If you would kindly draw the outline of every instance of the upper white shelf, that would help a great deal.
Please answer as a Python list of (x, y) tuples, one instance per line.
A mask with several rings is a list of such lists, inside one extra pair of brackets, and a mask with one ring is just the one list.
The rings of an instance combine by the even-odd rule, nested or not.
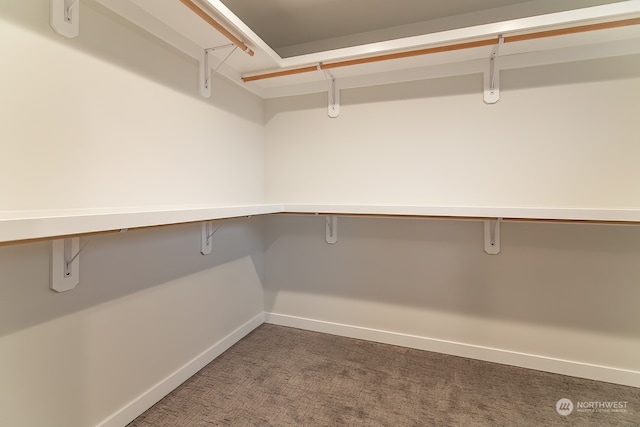
[(609, 223), (640, 223), (640, 209), (543, 208), (435, 206), (350, 205), (318, 204), (255, 204), (257, 205), (198, 207), (181, 207), (149, 209), (97, 209), (42, 211), (22, 211), (0, 212), (0, 243), (25, 241), (133, 228), (137, 228), (249, 216), (284, 213), (295, 214), (402, 216), (473, 219), (501, 218), (506, 220), (583, 221)]
[(116, 230), (193, 222), (218, 219), (277, 213), (282, 211), (282, 206), (273, 204), (262, 204), (260, 205), (220, 206), (171, 207), (135, 209), (92, 209), (70, 210), (40, 211), (22, 211), (0, 212), (0, 242), (8, 242), (57, 237)]
[[(429, 33), (354, 45), (283, 58), (219, 0), (194, 0), (222, 22), (256, 53), (252, 57), (240, 51), (231, 55), (217, 72), (262, 98), (270, 98), (327, 91), (326, 75), (320, 68), (338, 62), (454, 44), (464, 42), (492, 39), (499, 35), (508, 37), (549, 30), (636, 18), (640, 16), (640, 0), (629, 0), (548, 13), (549, 6), (560, 2), (530, 2), (508, 6), (512, 8), (534, 7), (535, 13), (512, 19), (508, 16), (517, 16), (502, 8), (485, 10), (484, 15), (490, 12), (497, 19), (485, 24), (466, 24)], [(510, 43), (502, 49), (500, 69), (527, 67), (547, 64), (640, 53), (640, 24), (626, 28), (617, 28)], [(103, 5), (201, 62), (204, 49), (228, 45), (229, 41), (179, 1), (135, 0), (98, 0)], [(481, 72), (492, 51), (491, 45), (483, 47), (446, 52), (331, 69), (341, 89)], [(311, 72), (245, 82), (242, 77), (249, 78), (265, 73), (289, 71), (293, 68), (308, 68)], [(226, 48), (219, 48), (210, 54), (214, 57), (211, 64), (219, 63), (230, 51)], [(441, 28), (431, 21), (421, 22), (421, 28)]]

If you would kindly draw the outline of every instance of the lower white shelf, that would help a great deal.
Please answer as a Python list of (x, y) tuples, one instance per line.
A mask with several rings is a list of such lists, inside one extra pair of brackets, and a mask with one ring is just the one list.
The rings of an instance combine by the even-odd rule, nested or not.
[(0, 243), (25, 241), (133, 228), (156, 226), (248, 216), (284, 213), (297, 214), (393, 216), (474, 219), (484, 220), (493, 219), (532, 221), (564, 221), (618, 223), (640, 223), (640, 209), (603, 209), (581, 208), (505, 207), (424, 206), (364, 205), (305, 204), (256, 204), (254, 205), (175, 207), (129, 209), (97, 209), (38, 211), (16, 211), (0, 212)]

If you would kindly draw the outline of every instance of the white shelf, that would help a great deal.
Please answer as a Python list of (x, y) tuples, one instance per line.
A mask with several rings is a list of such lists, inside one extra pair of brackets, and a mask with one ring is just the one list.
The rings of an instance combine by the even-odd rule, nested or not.
[(474, 219), (491, 219), (545, 221), (581, 221), (611, 223), (640, 223), (640, 209), (547, 208), (436, 206), (353, 205), (321, 204), (259, 204), (258, 205), (220, 206), (172, 207), (134, 209), (99, 209), (36, 211), (20, 211), (0, 212), (0, 243), (42, 239), (124, 229), (166, 225), (248, 216), (284, 213), (294, 214), (396, 216)]
[(130, 209), (93, 209), (42, 211), (20, 211), (0, 212), (0, 242), (8, 242), (57, 237), (116, 230), (183, 223), (275, 213), (282, 212), (282, 205), (266, 204), (259, 205), (167, 207)]
[[(254, 56), (233, 54), (217, 72), (264, 99), (328, 91), (324, 72), (312, 72), (244, 83), (241, 77), (268, 72), (275, 72), (297, 67), (310, 67), (353, 59), (466, 42), (547, 30), (638, 17), (640, 13), (640, 0), (630, 0), (551, 13), (542, 5), (530, 16), (439, 31), (432, 33), (368, 43), (285, 58), (279, 55), (219, 0), (201, 1), (216, 10), (255, 52)], [(638, 53), (640, 36), (638, 25), (627, 27), (511, 43), (502, 47), (499, 56), (502, 60), (508, 58), (509, 68), (519, 68), (554, 63)], [(103, 5), (195, 59), (201, 62), (204, 48), (229, 44), (228, 40), (179, 2), (167, 2), (151, 0), (97, 0)], [(378, 85), (453, 75), (482, 72), (484, 68), (478, 68), (478, 61), (487, 62), (493, 46), (485, 47), (331, 69), (335, 77), (339, 80), (341, 89)], [(225, 49), (211, 54), (221, 61), (227, 53)]]
[(332, 215), (413, 216), (465, 218), (476, 219), (498, 218), (520, 220), (565, 221), (617, 222), (640, 222), (640, 209), (609, 209), (575, 208), (501, 207), (430, 206), (404, 206), (382, 205), (337, 205), (288, 204), (284, 206), (286, 213), (302, 213), (306, 214), (313, 213)]

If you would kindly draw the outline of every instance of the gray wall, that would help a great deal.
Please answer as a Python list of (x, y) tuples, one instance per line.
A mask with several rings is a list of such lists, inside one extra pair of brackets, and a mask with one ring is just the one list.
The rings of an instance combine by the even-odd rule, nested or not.
[[(3, 87), (0, 99), (0, 211), (99, 208), (135, 208), (165, 205), (259, 203), (263, 196), (263, 101), (223, 79), (214, 80), (215, 96), (208, 100), (199, 97), (197, 63), (92, 1), (81, 0), (80, 37), (70, 40), (55, 34), (49, 26), (49, 0), (0, 1), (0, 50), (3, 60), (0, 75)], [(232, 221), (215, 234), (213, 255), (200, 256), (200, 224), (191, 224), (94, 236), (80, 256), (80, 286), (61, 295), (49, 290), (49, 241), (0, 246), (0, 426), (90, 426), (108, 419), (112, 425), (123, 425), (176, 384), (178, 380), (229, 343), (227, 336), (237, 330), (240, 336), (261, 322), (263, 309), (262, 287), (263, 249), (260, 219)]]
[[(458, 221), (419, 219), (338, 218), (338, 243), (330, 245), (325, 242), (324, 216), (279, 216), (267, 218), (265, 309), (269, 321), (466, 356), (639, 386), (640, 320), (637, 303), (640, 297), (640, 227), (628, 226), (533, 223), (502, 223), (502, 252), (494, 257), (483, 252), (483, 223), (479, 221)], [(595, 365), (611, 369), (591, 369)]]

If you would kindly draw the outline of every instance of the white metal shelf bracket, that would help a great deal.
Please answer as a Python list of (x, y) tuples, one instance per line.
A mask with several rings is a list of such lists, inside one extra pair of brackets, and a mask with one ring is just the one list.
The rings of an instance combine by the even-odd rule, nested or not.
[(79, 36), (79, 0), (50, 0), (50, 26), (59, 34), (68, 38), (73, 38)]
[(501, 249), (500, 229), (500, 225), (501, 217), (496, 220), (490, 220), (484, 221), (484, 251), (488, 254), (492, 255), (496, 255), (500, 253)]
[(213, 237), (216, 232), (225, 224), (223, 223), (214, 228), (214, 221), (206, 221), (202, 222), (201, 229), (201, 251), (200, 251), (202, 255), (207, 255), (212, 252), (213, 242)]
[[(215, 234), (225, 223), (223, 222), (215, 228), (214, 225), (214, 220), (207, 221), (203, 221), (201, 224), (201, 251), (200, 251), (202, 255), (207, 255), (212, 252), (213, 244), (213, 237)], [(247, 214), (246, 218), (249, 219), (253, 216)]]
[(335, 244), (337, 241), (337, 231), (338, 217), (334, 215), (325, 217), (326, 233), (326, 242), (329, 244)]
[[(331, 118), (337, 118), (340, 113), (340, 90), (337, 86), (336, 80), (334, 75), (328, 70), (324, 70), (326, 76), (329, 82), (328, 97), (328, 116)], [(320, 68), (320, 64), (318, 67)]]
[(499, 69), (496, 64), (500, 46), (504, 44), (504, 37), (500, 34), (498, 44), (493, 47), (488, 63), (488, 68), (484, 73), (484, 102), (488, 104), (494, 104), (500, 99), (499, 82)]
[(211, 88), (209, 80), (209, 49), (204, 49), (202, 55), (199, 61), (199, 84), (200, 94), (202, 97), (209, 98), (211, 95)]
[(84, 247), (80, 248), (79, 244), (80, 238), (66, 238), (52, 241), (50, 268), (50, 288), (60, 293), (74, 289), (79, 283), (79, 265), (80, 261), (79, 257), (80, 253)]
[[(237, 48), (237, 46), (233, 44), (227, 44), (225, 45), (204, 49), (199, 62), (199, 77), (200, 93), (202, 97), (209, 98), (211, 95), (211, 87), (212, 79), (215, 74)], [(210, 52), (224, 48), (228, 48), (233, 47), (224, 59), (219, 62), (215, 69), (211, 70), (209, 55)]]

